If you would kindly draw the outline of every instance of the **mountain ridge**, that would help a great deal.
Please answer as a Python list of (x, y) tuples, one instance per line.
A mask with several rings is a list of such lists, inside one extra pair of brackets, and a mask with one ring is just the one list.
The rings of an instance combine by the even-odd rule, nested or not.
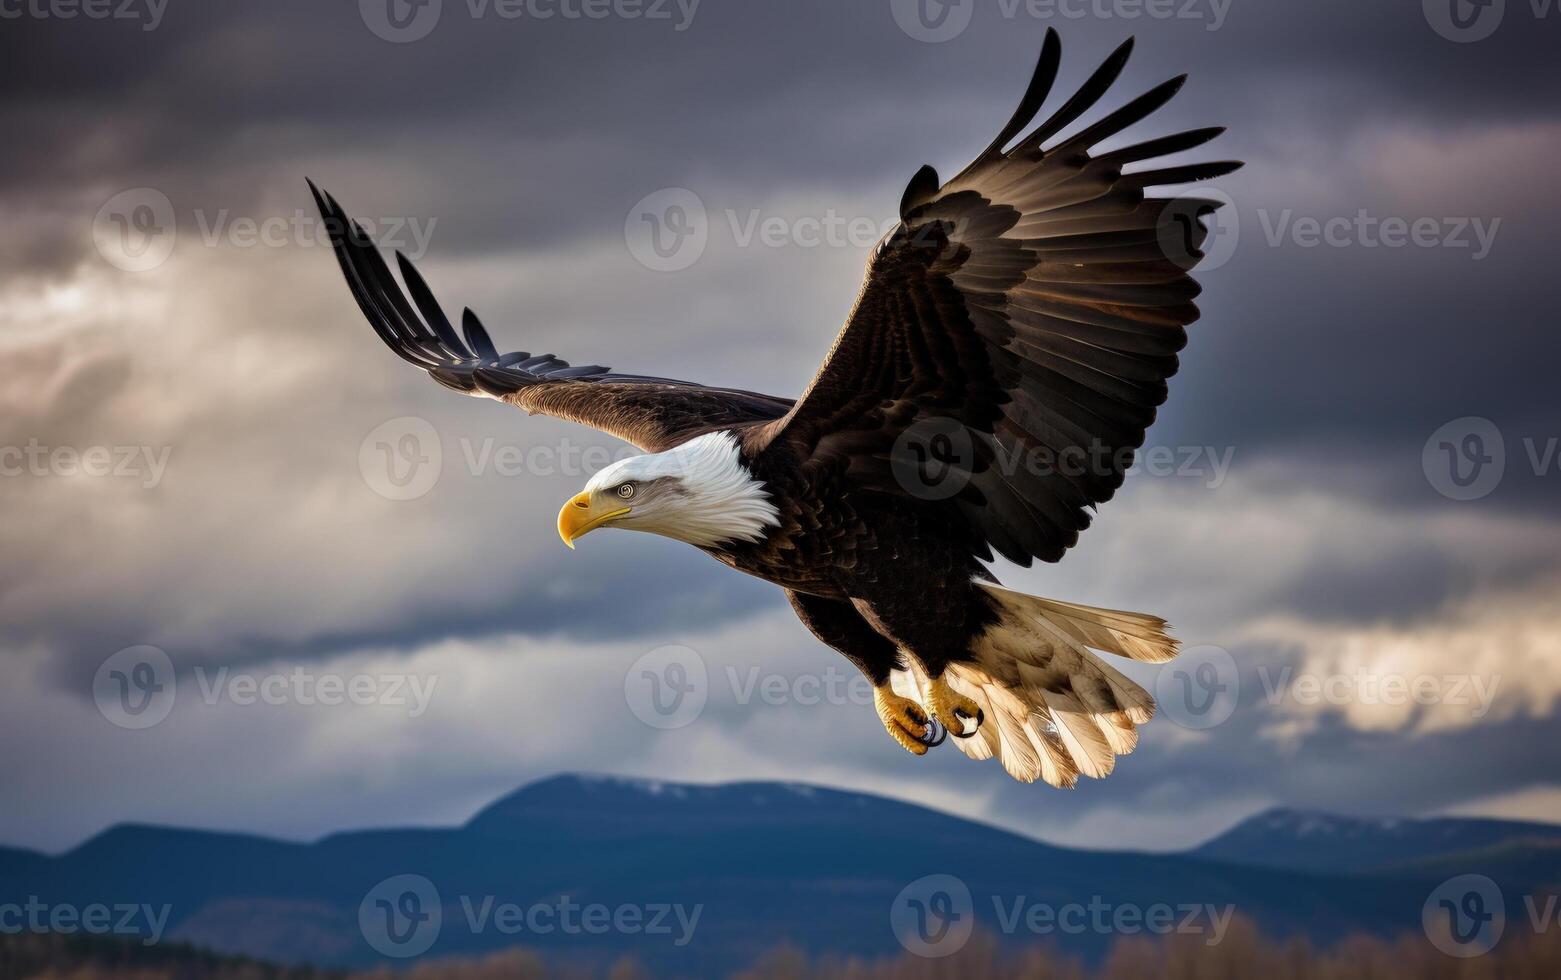
[(1511, 842), (1561, 842), (1561, 825), (1474, 817), (1357, 817), (1291, 807), (1273, 807), (1249, 817), (1185, 853), (1189, 856), (1291, 870), (1317, 869), (1332, 872), (1375, 872), (1410, 868), (1419, 862), (1440, 856), (1479, 852)]
[[(345, 967), (404, 962), (373, 943), (363, 916), (375, 914), (377, 890), (406, 880), (427, 891), (443, 920), (427, 956), (472, 956), (518, 945), (601, 965), (627, 953), (674, 974), (726, 972), (787, 941), (813, 953), (874, 956), (902, 951), (891, 918), (906, 896), (934, 876), (954, 876), (976, 926), (1017, 944), (1040, 938), (1002, 910), (1018, 903), (1059, 909), (1087, 902), (1137, 912), (1161, 906), (1231, 909), (1272, 935), (1326, 938), (1359, 930), (1385, 935), (1419, 931), (1421, 908), (1431, 884), (1418, 869), (1370, 875), (1244, 864), (1237, 854), (1199, 854), (1222, 840), (1247, 841), (1262, 814), (1186, 854), (1070, 850), (902, 800), (805, 784), (756, 781), (706, 785), (565, 772), (526, 785), (491, 802), (458, 826), (345, 830), (305, 844), (240, 833), (184, 830), (145, 824), (116, 825), (56, 857), (0, 848), (0, 902), (33, 896), (52, 903), (130, 902), (169, 908), (167, 937), (222, 952), (281, 961)], [(695, 940), (682, 947), (641, 934), (502, 933), (477, 909), (510, 906), (528, 910), (559, 903), (591, 904), (608, 909), (669, 905), (700, 912)], [(1099, 929), (1051, 937), (1084, 958), (1101, 956), (1117, 932)], [(1333, 837), (1281, 821), (1270, 828), (1284, 847)], [(1504, 851), (1500, 873), (1517, 873)]]

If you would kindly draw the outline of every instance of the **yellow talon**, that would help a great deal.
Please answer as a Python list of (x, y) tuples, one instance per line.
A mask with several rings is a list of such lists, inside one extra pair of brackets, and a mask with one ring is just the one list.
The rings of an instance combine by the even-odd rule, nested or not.
[(889, 684), (874, 688), (874, 699), (877, 712), (888, 733), (909, 752), (918, 756), (926, 754), (929, 747), (925, 740), (929, 730), (929, 720), (924, 710), (914, 701), (895, 694)]
[[(927, 696), (927, 705), (933, 716), (956, 738), (968, 738), (977, 731), (984, 719), (984, 714), (975, 701), (956, 692), (943, 676), (930, 681)], [(965, 723), (967, 719), (974, 723), (967, 732)]]

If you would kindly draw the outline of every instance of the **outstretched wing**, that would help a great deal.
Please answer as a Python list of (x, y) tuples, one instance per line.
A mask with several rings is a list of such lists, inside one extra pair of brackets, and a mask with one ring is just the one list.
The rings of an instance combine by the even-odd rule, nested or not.
[[(902, 223), (878, 246), (853, 312), (809, 389), (787, 416), (767, 428), (767, 451), (792, 454), (805, 465), (841, 466), (857, 485), (892, 492), (921, 492), (923, 486), (907, 486), (906, 466), (920, 479), (930, 467), (948, 466), (944, 479), (961, 478), (959, 493), (948, 500), (978, 556), (991, 558), (989, 546), (1018, 563), (1059, 559), (1089, 524), (1093, 506), (1112, 497), (1163, 400), (1196, 308), (1197, 285), (1188, 275), (1208, 232), (1200, 218), (1220, 206), (1216, 200), (1147, 198), (1144, 190), (1225, 175), (1240, 166), (1232, 161), (1123, 172), (1125, 167), (1200, 146), (1223, 130), (1202, 128), (1092, 156), (1090, 150), (1165, 104), (1186, 78), (1172, 79), (1085, 128), (1042, 148), (1094, 105), (1118, 76), (1131, 51), (1129, 39), (1049, 119), (1004, 151), (1038, 114), (1055, 78), (1061, 54), (1058, 36), (1049, 30), (1032, 83), (1012, 120), (966, 170), (942, 187), (930, 166), (913, 177), (901, 206)], [(937, 440), (952, 447), (944, 459), (924, 458)]]
[(465, 309), (459, 335), (410, 261), (398, 252), (397, 261), (407, 289), (404, 293), (364, 230), (345, 214), (337, 202), (310, 183), (340, 265), (357, 302), (377, 334), (397, 354), (448, 387), (470, 395), (493, 398), (538, 413), (564, 418), (599, 429), (651, 452), (662, 451), (705, 432), (767, 422), (785, 415), (793, 401), (745, 391), (707, 387), (685, 381), (614, 373), (596, 365), (576, 367), (549, 354), (499, 353), (475, 314)]

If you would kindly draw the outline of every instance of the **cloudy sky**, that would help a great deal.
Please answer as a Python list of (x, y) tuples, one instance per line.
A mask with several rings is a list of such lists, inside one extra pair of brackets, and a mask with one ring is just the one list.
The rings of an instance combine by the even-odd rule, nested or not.
[[(772, 777), (871, 790), (990, 820), (1053, 842), (1174, 849), (1275, 803), (1368, 814), (1554, 815), (1561, 799), (1553, 748), (1561, 737), (1561, 541), (1556, 260), (1559, 12), (1516, 1), (1459, 30), (1441, 1), (1260, 3), (1249, 0), (996, 0), (957, 4), (816, 0), (480, 0), (74, 3), (0, 5), (0, 269), (0, 843), (61, 850), (120, 820), (152, 821), (308, 838), (344, 827), (455, 822), (516, 785), (565, 769), (698, 781)], [(793, 620), (779, 593), (670, 540), (604, 532), (565, 552), (552, 526), (557, 506), (624, 447), (595, 433), (444, 391), (385, 351), (355, 309), (311, 211), (307, 175), (419, 264), (448, 308), (474, 307), (504, 344), (577, 361), (791, 395), (804, 387), (850, 305), (868, 250), (922, 162), (952, 174), (989, 140), (1017, 103), (1048, 25), (1064, 35), (1063, 88), (1076, 84), (1126, 35), (1139, 38), (1116, 102), (1185, 70), (1191, 83), (1133, 136), (1229, 125), (1205, 157), (1248, 162), (1216, 186), (1235, 203), (1212, 246), (1202, 310), (1144, 465), (1061, 565), (996, 571), (1021, 590), (1166, 615), (1189, 648), (1184, 664), (1137, 672), (1166, 708), (1113, 777), (1066, 792), (1019, 784), (946, 748), (916, 760), (887, 740), (850, 668)], [(657, 713), (650, 677), (691, 688), (673, 715)], [(683, 247), (655, 251), (647, 208)]]

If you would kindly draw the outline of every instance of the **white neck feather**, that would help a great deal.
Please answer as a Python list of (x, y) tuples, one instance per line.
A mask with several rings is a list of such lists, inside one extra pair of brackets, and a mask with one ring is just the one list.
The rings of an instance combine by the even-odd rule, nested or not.
[(688, 507), (678, 514), (675, 528), (664, 532), (696, 546), (709, 547), (734, 541), (752, 542), (762, 538), (767, 528), (778, 525), (778, 512), (764, 488), (740, 462), (737, 438), (729, 432), (717, 432), (698, 437), (665, 453), (683, 472), (683, 484), (692, 494)]
[(608, 486), (624, 478), (646, 480), (673, 477), (681, 491), (623, 521), (623, 527), (656, 533), (702, 547), (714, 547), (735, 541), (752, 542), (764, 538), (767, 528), (779, 525), (779, 513), (762, 484), (741, 464), (737, 439), (730, 431), (702, 435), (666, 451), (624, 460), (597, 474), (591, 485)]

